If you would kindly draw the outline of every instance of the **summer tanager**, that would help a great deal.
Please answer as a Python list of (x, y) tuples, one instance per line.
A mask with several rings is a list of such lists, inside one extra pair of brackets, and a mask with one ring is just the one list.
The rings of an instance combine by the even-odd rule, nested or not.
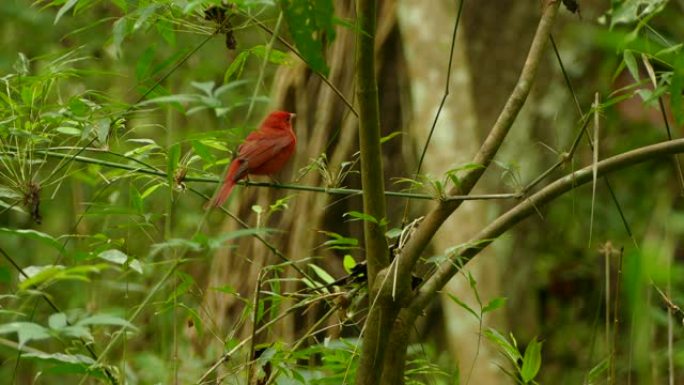
[(245, 140), (238, 148), (236, 157), (231, 162), (220, 190), (211, 203), (213, 207), (220, 207), (229, 196), (236, 183), (249, 175), (271, 175), (280, 171), (293, 153), (296, 145), (296, 137), (291, 122), (296, 114), (284, 111), (274, 111), (267, 116), (261, 124), (259, 128), (248, 135)]

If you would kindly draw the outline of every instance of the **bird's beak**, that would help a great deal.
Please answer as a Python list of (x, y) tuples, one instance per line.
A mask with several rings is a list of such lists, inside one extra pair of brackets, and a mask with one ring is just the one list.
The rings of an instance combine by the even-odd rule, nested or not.
[(290, 120), (293, 120), (296, 116), (296, 114), (294, 113), (290, 113)]

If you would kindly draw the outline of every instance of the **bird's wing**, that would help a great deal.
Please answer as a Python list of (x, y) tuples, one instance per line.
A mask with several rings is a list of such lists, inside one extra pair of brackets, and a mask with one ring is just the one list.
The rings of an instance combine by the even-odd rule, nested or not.
[(253, 169), (257, 168), (284, 149), (292, 143), (292, 138), (285, 133), (284, 134), (274, 135), (250, 135), (244, 143), (240, 147), (238, 153), (238, 157), (245, 160), (247, 162), (246, 167), (249, 169)]

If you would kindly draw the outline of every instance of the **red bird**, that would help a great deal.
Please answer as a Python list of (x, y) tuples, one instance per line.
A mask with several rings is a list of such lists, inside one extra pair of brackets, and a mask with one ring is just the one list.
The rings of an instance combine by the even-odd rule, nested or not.
[(214, 198), (211, 205), (217, 207), (221, 206), (229, 196), (236, 183), (249, 175), (272, 175), (282, 169), (295, 150), (296, 138), (291, 123), (296, 114), (284, 111), (274, 111), (265, 118), (258, 129), (250, 133), (238, 148), (237, 155), (232, 161), (229, 167), (222, 186), (218, 193)]

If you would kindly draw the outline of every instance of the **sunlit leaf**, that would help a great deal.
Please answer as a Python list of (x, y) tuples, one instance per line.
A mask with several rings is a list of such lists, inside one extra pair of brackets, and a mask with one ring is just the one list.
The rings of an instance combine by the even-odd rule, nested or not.
[(67, 326), (67, 318), (65, 314), (63, 313), (55, 313), (50, 316), (48, 320), (48, 324), (51, 329), (61, 329)]
[(106, 250), (98, 254), (98, 258), (106, 260), (115, 264), (121, 265), (125, 264), (128, 259), (127, 255), (119, 250), (113, 249), (109, 249), (111, 250)]
[(63, 16), (77, 4), (78, 0), (67, 0), (58, 11), (55, 18), (54, 24), (57, 24), (62, 17)]
[(524, 382), (528, 383), (532, 381), (538, 373), (541, 366), (541, 353), (542, 343), (535, 338), (530, 342), (525, 350), (525, 353), (523, 358), (523, 362), (520, 374)]
[(343, 259), (343, 266), (345, 270), (348, 274), (350, 274), (357, 263), (356, 262), (352, 256), (348, 254), (346, 254)]
[(20, 237), (39, 241), (56, 249), (56, 250), (62, 251), (62, 246), (56, 239), (49, 235), (45, 233), (30, 229), (22, 229), (0, 228), (0, 234), (4, 234), (15, 235)]
[(497, 297), (492, 300), (486, 305), (483, 307), (482, 312), (483, 314), (486, 313), (493, 311), (505, 305), (507, 299), (504, 297)]
[(313, 264), (307, 264), (321, 280), (327, 284), (329, 284), (335, 281), (335, 280), (331, 275), (321, 268), (320, 267)]

